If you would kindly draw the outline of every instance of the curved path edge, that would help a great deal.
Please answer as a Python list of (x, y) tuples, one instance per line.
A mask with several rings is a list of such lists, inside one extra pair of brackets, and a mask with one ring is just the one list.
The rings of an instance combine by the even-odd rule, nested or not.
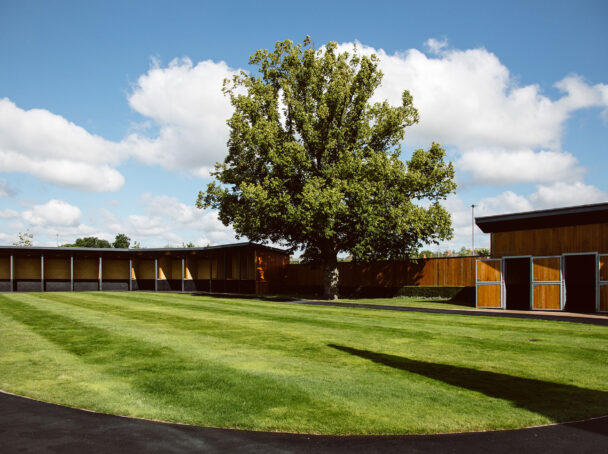
[(478, 452), (511, 453), (515, 450), (526, 452), (550, 451), (554, 453), (583, 452), (604, 452), (608, 443), (608, 416), (581, 421), (513, 430), (427, 435), (375, 436), (330, 436), (263, 432), (201, 427), (152, 421), (92, 412), (39, 401), (0, 391), (0, 445), (5, 453), (19, 452), (106, 453), (156, 452), (177, 453), (194, 452), (293, 453), (324, 452), (332, 453), (409, 452), (418, 453), (435, 452), (464, 453)]

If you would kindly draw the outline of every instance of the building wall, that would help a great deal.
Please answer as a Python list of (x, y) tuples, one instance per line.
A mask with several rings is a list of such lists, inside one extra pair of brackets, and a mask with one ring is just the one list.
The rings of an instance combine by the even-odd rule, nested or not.
[(555, 255), (560, 255), (564, 253), (589, 252), (608, 253), (608, 223), (581, 225), (503, 232), (496, 232), (491, 234), (491, 257), (496, 258), (507, 256), (530, 255), (536, 256)]

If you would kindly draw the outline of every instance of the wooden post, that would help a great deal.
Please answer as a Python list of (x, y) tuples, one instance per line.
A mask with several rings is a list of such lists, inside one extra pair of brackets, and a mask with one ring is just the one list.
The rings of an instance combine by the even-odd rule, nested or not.
[(74, 260), (73, 253), (70, 257), (70, 291), (74, 292)]
[(9, 273), (10, 287), (10, 291), (13, 292), (14, 290), (13, 286), (14, 276), (14, 258), (13, 254), (10, 255), (9, 266)]
[(223, 270), (224, 292), (225, 294), (227, 291), (227, 279), (226, 260), (226, 253), (224, 250), (223, 257)]
[(185, 257), (182, 257), (181, 262), (181, 269), (182, 273), (181, 274), (181, 292), (183, 293), (185, 290)]
[(103, 274), (102, 265), (102, 258), (100, 255), (99, 260), (99, 265), (98, 270), (99, 274), (98, 279), (99, 277), (99, 291), (102, 291), (102, 272)]
[(41, 252), (41, 292), (44, 292), (44, 256)]
[(133, 269), (132, 258), (129, 258), (129, 291), (132, 291), (132, 277)]
[(154, 286), (154, 291), (157, 292), (158, 290), (158, 258), (155, 258), (155, 267)]

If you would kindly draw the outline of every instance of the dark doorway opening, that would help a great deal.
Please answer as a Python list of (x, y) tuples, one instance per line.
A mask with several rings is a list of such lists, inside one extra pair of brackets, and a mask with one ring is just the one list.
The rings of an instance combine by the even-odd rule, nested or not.
[(525, 257), (523, 258), (508, 258), (504, 260), (504, 264), (505, 304), (505, 309), (516, 310), (530, 310), (531, 272), (531, 262), (530, 258)]
[(596, 286), (596, 256), (592, 254), (586, 255), (568, 255), (564, 256), (565, 306), (565, 310), (571, 312), (580, 312), (584, 313), (595, 312)]

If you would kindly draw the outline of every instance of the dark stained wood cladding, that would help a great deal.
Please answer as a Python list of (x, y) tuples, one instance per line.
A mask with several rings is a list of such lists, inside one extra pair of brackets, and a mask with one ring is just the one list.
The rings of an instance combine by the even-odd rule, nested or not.
[(289, 255), (280, 253), (265, 249), (255, 248), (255, 277), (256, 281), (276, 282), (283, 280), (285, 276), (285, 270), (289, 263)]
[(591, 252), (608, 253), (608, 223), (581, 225), (503, 232), (495, 232), (491, 234), (491, 257), (496, 258), (507, 256), (530, 255), (536, 256), (559, 255), (566, 253)]
[[(475, 260), (479, 257), (447, 257), (445, 258), (421, 259), (414, 261), (392, 261), (367, 263), (339, 262), (338, 267), (340, 276), (339, 281), (341, 287), (393, 287), (416, 286), (475, 286)], [(284, 283), (290, 286), (305, 287), (321, 286), (323, 282), (321, 268), (300, 264), (290, 264), (286, 266)]]

